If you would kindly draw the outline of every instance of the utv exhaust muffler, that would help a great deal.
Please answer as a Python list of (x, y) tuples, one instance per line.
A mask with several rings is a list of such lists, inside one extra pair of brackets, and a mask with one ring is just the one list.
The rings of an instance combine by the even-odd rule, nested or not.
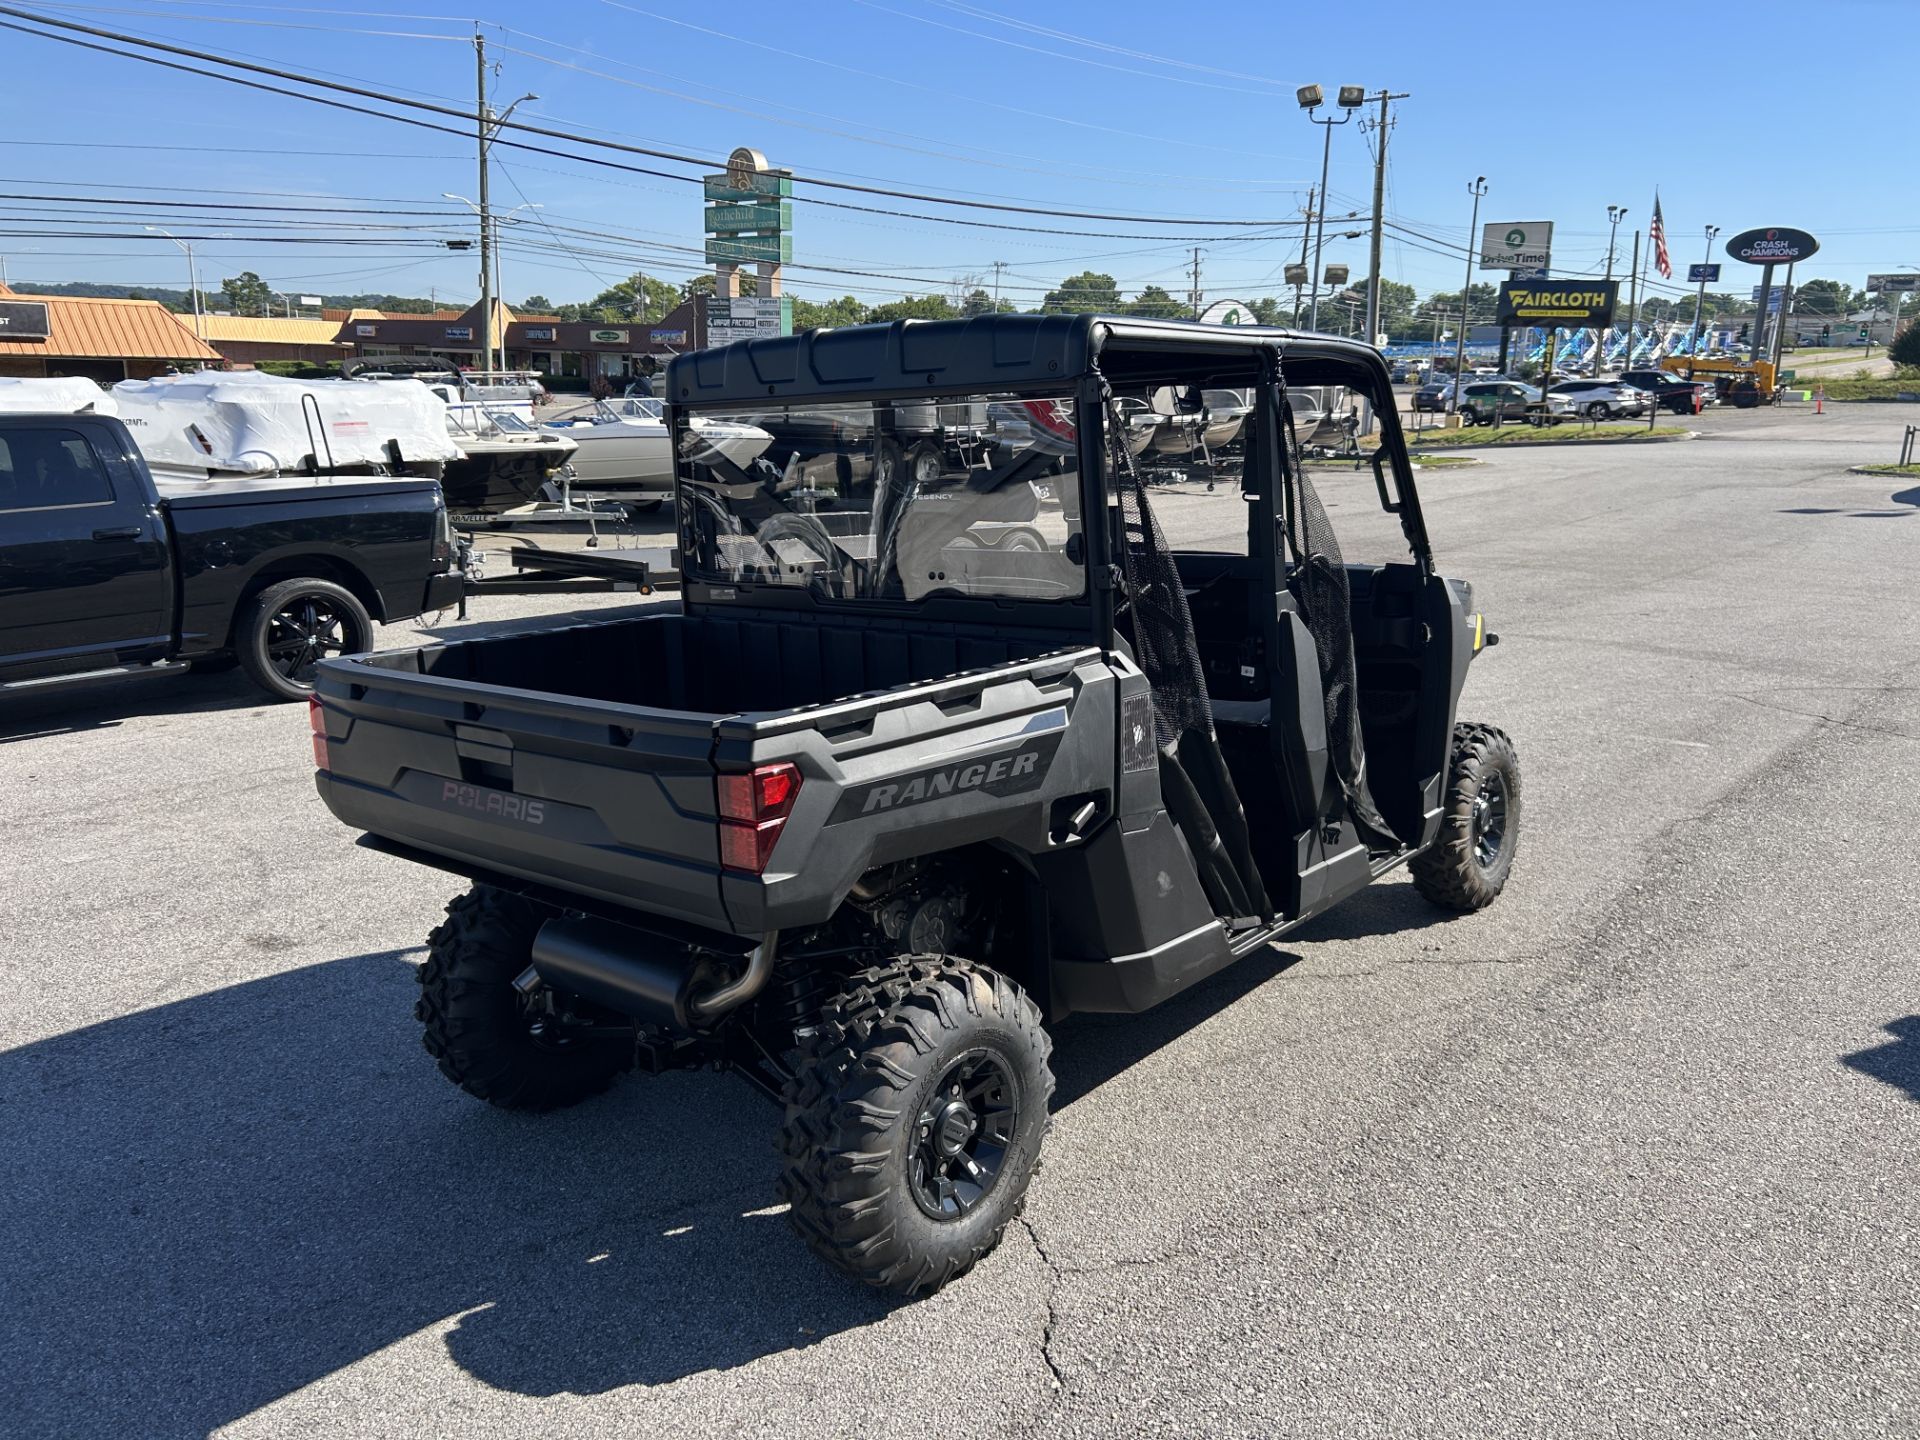
[(778, 932), (770, 932), (746, 957), (746, 968), (730, 980), (719, 957), (694, 951), (627, 926), (591, 918), (549, 919), (537, 932), (532, 947), (532, 970), (541, 982), (646, 1023), (669, 1026), (685, 1034), (707, 1027), (759, 993), (772, 973)]

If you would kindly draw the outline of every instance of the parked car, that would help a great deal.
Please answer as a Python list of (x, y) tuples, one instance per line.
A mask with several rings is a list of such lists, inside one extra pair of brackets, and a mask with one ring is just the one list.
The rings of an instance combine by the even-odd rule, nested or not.
[(372, 648), (375, 621), (390, 622), (458, 603), (463, 578), (454, 567), (454, 537), (439, 486), (428, 478), (307, 479), (283, 478), (157, 485), (130, 432), (119, 419), (99, 414), (8, 414), (0, 423), (0, 691), (159, 668), (219, 669), (236, 662), (259, 687), (281, 700), (306, 698), (319, 660)]
[(1453, 408), (1454, 391), (1466, 382), (1456, 381), (1451, 375), (1432, 378), (1416, 390), (1413, 397), (1413, 411), (1446, 412)]
[[(1534, 415), (1541, 399), (1539, 388), (1509, 380), (1470, 383), (1463, 390), (1459, 409), (1464, 425), (1495, 424), (1507, 419), (1527, 419)], [(1573, 410), (1562, 398), (1550, 395), (1547, 399), (1549, 417), (1571, 416)]]
[(1657, 369), (1641, 369), (1623, 372), (1621, 380), (1651, 394), (1658, 406), (1678, 414), (1692, 414), (1696, 412), (1696, 397), (1700, 408), (1715, 403), (1717, 396), (1713, 386), (1704, 382), (1688, 380), (1671, 372)]
[(1548, 394), (1564, 397), (1575, 412), (1594, 419), (1604, 419), (1616, 416), (1639, 416), (1647, 414), (1653, 398), (1645, 391), (1611, 378), (1602, 377), (1591, 379), (1576, 379), (1561, 381), (1552, 387)]

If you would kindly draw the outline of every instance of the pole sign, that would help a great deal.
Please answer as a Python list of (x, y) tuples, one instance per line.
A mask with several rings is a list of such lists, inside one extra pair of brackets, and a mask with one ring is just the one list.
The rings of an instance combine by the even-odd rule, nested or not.
[(1483, 269), (1533, 270), (1549, 268), (1553, 225), (1551, 221), (1490, 223), (1484, 226), (1481, 239), (1479, 265)]
[(1761, 265), (1788, 264), (1808, 259), (1819, 250), (1819, 242), (1810, 234), (1801, 230), (1785, 227), (1770, 227), (1742, 232), (1727, 242), (1726, 249), (1733, 258), (1750, 264)]
[(1709, 283), (1718, 283), (1721, 278), (1721, 264), (1716, 263), (1694, 263), (1689, 266), (1688, 283), (1692, 284)]
[(1603, 327), (1611, 324), (1618, 296), (1619, 281), (1508, 281), (1499, 286), (1496, 319), (1500, 326), (1536, 326)]
[(1865, 288), (1868, 293), (1912, 292), (1920, 289), (1920, 274), (1907, 273), (1903, 274), (1869, 274)]
[(1257, 323), (1247, 306), (1236, 300), (1225, 299), (1212, 303), (1200, 316), (1200, 323), (1231, 326), (1250, 325)]
[(0, 340), (44, 340), (50, 337), (48, 304), (40, 302), (0, 301)]

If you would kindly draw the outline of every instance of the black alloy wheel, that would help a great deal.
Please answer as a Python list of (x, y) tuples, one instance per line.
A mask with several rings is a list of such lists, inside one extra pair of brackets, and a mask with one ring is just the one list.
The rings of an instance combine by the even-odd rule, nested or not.
[(1498, 861), (1506, 837), (1508, 812), (1506, 781), (1503, 772), (1495, 770), (1488, 773), (1472, 803), (1472, 841), (1476, 863), (1484, 870), (1491, 870)]
[(919, 1113), (908, 1167), (913, 1196), (923, 1212), (937, 1221), (954, 1221), (968, 1214), (991, 1193), (1000, 1176), (1019, 1124), (1019, 1087), (1002, 1057), (984, 1048), (959, 1057), (939, 1079)]
[(373, 623), (364, 605), (352, 593), (334, 582), (313, 578), (295, 578), (272, 585), (255, 598), (236, 629), (235, 650), (243, 669), (254, 683), (280, 699), (303, 699), (312, 693), (316, 668), (326, 658), (363, 652), (373, 645)]

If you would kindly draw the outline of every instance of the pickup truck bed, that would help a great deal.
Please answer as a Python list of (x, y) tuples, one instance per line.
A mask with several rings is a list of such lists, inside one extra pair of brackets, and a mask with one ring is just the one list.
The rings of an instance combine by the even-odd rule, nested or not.
[[(995, 838), (1044, 852), (1064, 799), (1110, 811), (1115, 762), (1114, 665), (1092, 646), (1064, 646), (1059, 632), (930, 631), (751, 612), (744, 614), (660, 614), (325, 662), (317, 688), (328, 753), (317, 782), (323, 799), (341, 820), (462, 873), (512, 877), (580, 897), (585, 907), (662, 917), (741, 936), (828, 920), (857, 878), (876, 864)], [(716, 775), (784, 761), (798, 767), (802, 787), (763, 876), (725, 869), (720, 862)]]

